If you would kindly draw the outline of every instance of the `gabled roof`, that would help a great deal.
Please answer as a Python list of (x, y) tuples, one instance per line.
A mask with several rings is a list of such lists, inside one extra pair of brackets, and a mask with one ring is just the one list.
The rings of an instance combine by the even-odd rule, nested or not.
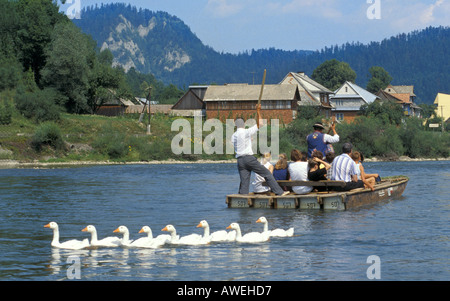
[(400, 103), (404, 102), (403, 101), (395, 96), (383, 90), (380, 90), (375, 94), (381, 98), (379, 99), (394, 101)]
[[(357, 85), (354, 83), (347, 81), (339, 88), (339, 89), (335, 91), (335, 95), (331, 97), (331, 99), (348, 98), (361, 98), (365, 103), (370, 104), (374, 101), (379, 98), (378, 96), (373, 94)], [(354, 93), (352, 94), (340, 94), (340, 91), (345, 87), (343, 86), (347, 85), (352, 89)]]
[(409, 94), (409, 95), (414, 97), (416, 96), (413, 91), (414, 91), (414, 86), (412, 85), (401, 85), (397, 86), (389, 85), (388, 86), (385, 90), (387, 92), (393, 94)]
[(178, 108), (183, 102), (187, 97), (192, 97), (199, 106), (203, 106), (203, 102), (197, 94), (191, 89), (189, 89), (172, 107), (171, 109), (178, 109)]
[(115, 106), (120, 105), (127, 106), (136, 105), (132, 101), (124, 98), (118, 97), (116, 91), (111, 89), (108, 89), (109, 92), (111, 97), (108, 100), (101, 103), (102, 106)]
[(300, 86), (299, 90), (302, 90), (302, 88), (307, 91), (309, 91), (315, 93), (323, 93), (330, 94), (334, 93), (322, 85), (308, 77), (307, 75), (301, 72), (300, 73), (290, 72), (289, 72), (281, 82), (281, 83), (285, 82), (286, 78), (290, 76), (293, 77)]
[[(209, 86), (205, 93), (203, 100), (204, 102), (213, 101), (251, 101), (258, 100), (261, 89), (261, 85), (235, 84), (229, 84), (225, 85), (217, 85)], [(263, 91), (262, 100), (291, 100), (296, 99), (296, 95), (298, 95), (298, 89), (296, 86), (286, 85), (265, 85)]]
[(328, 109), (328, 106), (321, 103), (320, 98), (317, 97), (318, 94), (332, 94), (333, 92), (328, 89), (310, 78), (305, 74), (301, 72), (299, 73), (289, 72), (283, 79), (279, 84), (288, 85), (294, 85), (298, 87), (300, 94), (301, 100), (298, 105), (307, 105), (327, 107)]

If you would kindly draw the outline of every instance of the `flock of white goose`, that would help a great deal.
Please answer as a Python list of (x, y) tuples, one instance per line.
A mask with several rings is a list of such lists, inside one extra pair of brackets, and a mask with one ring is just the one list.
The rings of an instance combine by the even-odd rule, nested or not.
[(144, 226), (139, 232), (147, 235), (135, 240), (130, 240), (129, 231), (126, 226), (120, 226), (112, 232), (122, 234), (122, 238), (113, 236), (104, 238), (99, 240), (95, 226), (89, 225), (80, 231), (91, 233), (91, 240), (86, 239), (82, 240), (70, 240), (63, 242), (59, 242), (59, 228), (57, 222), (51, 222), (43, 227), (53, 229), (53, 239), (50, 246), (57, 248), (77, 250), (92, 247), (117, 247), (122, 246), (126, 247), (147, 248), (157, 248), (166, 244), (183, 245), (202, 245), (214, 242), (231, 242), (256, 243), (268, 241), (272, 237), (290, 237), (294, 235), (294, 227), (287, 230), (281, 229), (268, 230), (268, 222), (265, 217), (261, 217), (255, 222), (264, 224), (263, 232), (251, 232), (243, 235), (238, 223), (232, 223), (226, 229), (232, 231), (221, 230), (211, 233), (209, 225), (206, 220), (202, 220), (196, 227), (205, 229), (203, 235), (197, 234), (192, 234), (184, 236), (177, 235), (174, 225), (168, 225), (161, 230), (169, 232), (171, 234), (163, 234), (153, 237), (152, 231), (149, 226)]

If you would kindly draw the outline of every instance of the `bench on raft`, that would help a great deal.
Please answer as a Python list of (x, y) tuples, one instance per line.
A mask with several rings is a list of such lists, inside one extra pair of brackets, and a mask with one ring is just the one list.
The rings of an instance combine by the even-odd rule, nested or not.
[[(346, 183), (343, 181), (326, 180), (314, 181), (300, 181), (282, 180), (278, 180), (277, 182), (281, 187), (285, 186), (286, 187), (300, 186), (325, 187), (326, 187), (327, 192), (330, 188), (337, 187), (345, 187)], [(268, 186), (267, 182), (263, 182), (262, 185), (264, 186)]]

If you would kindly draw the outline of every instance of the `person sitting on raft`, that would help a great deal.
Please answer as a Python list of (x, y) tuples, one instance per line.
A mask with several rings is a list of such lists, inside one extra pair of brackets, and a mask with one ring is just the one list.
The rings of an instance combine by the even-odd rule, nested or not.
[(338, 191), (347, 191), (358, 188), (364, 188), (364, 184), (362, 180), (358, 180), (357, 174), (358, 172), (356, 164), (350, 156), (352, 152), (353, 145), (348, 142), (343, 144), (342, 149), (342, 154), (338, 156), (333, 160), (332, 167), (332, 176), (331, 180), (347, 182), (344, 187), (335, 187), (334, 189)]

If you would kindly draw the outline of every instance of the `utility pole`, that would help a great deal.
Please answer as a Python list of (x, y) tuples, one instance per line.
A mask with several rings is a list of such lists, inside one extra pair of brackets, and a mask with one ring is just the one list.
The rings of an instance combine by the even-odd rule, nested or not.
[(150, 103), (151, 99), (151, 91), (152, 87), (150, 86), (146, 89), (149, 91), (147, 96), (148, 108), (148, 120), (147, 131), (147, 135), (151, 135), (151, 127), (150, 123), (151, 117)]
[(256, 72), (254, 70), (253, 72), (249, 72), (253, 74), (252, 78), (253, 80), (253, 86), (255, 84), (254, 77)]

